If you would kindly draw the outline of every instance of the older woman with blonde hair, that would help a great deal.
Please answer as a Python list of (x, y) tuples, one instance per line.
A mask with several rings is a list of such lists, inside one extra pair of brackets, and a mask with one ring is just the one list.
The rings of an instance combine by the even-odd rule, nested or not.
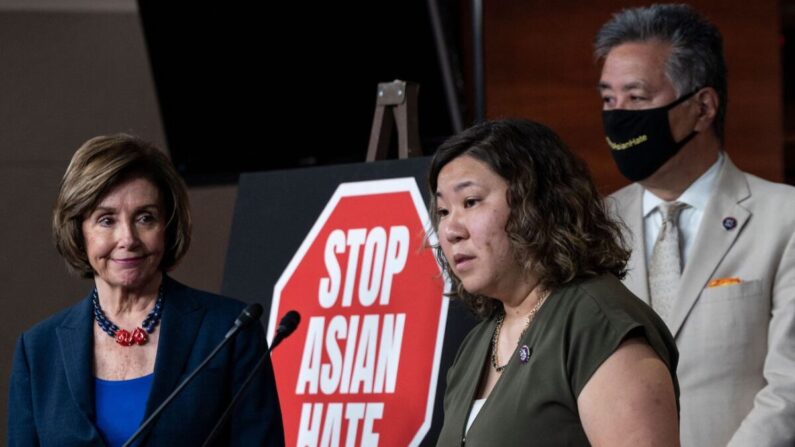
[[(166, 156), (152, 145), (126, 134), (91, 138), (76, 151), (64, 175), (53, 215), (53, 235), (57, 249), (73, 272), (94, 282), (87, 296), (73, 306), (23, 332), (18, 341), (11, 375), (8, 434), (10, 446), (120, 446), (222, 339), (245, 305), (238, 301), (189, 288), (166, 275), (186, 254), (191, 240), (191, 220), (186, 187)], [(201, 445), (248, 374), (267, 348), (261, 324), (254, 324), (241, 331), (165, 409), (145, 436), (145, 445)], [(265, 367), (252, 383), (217, 440), (220, 445), (281, 445), (284, 439), (272, 368), (266, 357)]]
[(586, 168), (550, 129), (529, 121), (505, 120), (481, 123), (446, 141), (438, 150), (430, 167), (431, 216), (439, 241), (437, 254), (452, 283), (452, 296), (471, 308), (483, 321), (466, 336), (448, 373), (444, 404), (444, 420), (437, 446), (444, 446), (668, 446), (678, 446), (678, 387), (675, 373), (678, 356), (674, 340), (659, 317), (620, 283), (629, 254), (622, 244), (619, 224), (611, 220)]

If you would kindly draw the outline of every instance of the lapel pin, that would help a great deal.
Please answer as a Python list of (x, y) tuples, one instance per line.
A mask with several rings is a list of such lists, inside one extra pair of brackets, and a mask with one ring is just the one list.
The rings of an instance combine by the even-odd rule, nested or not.
[(531, 351), (527, 345), (522, 345), (520, 349), (519, 350), (519, 358), (522, 364), (526, 364), (529, 360), (531, 355)]
[(725, 230), (729, 231), (735, 228), (737, 224), (737, 220), (733, 217), (727, 217), (723, 219), (722, 224), (725, 229)]

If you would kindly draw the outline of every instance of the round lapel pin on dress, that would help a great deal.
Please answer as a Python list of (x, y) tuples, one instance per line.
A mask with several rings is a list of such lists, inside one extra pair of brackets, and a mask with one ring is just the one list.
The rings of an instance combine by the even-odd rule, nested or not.
[(531, 355), (531, 351), (527, 345), (522, 345), (519, 350), (519, 358), (521, 362), (521, 363), (526, 364), (529, 360)]
[(735, 228), (737, 224), (737, 220), (733, 217), (727, 217), (723, 219), (722, 224), (724, 228), (728, 231), (733, 229)]

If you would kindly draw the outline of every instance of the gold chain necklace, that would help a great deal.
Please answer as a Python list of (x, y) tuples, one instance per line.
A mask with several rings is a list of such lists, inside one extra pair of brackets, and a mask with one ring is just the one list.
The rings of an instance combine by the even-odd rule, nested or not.
[[(497, 346), (500, 332), (504, 319), (504, 311), (498, 316), (497, 323), (492, 340), (491, 361), (491, 365), (497, 373), (501, 373), (506, 368), (510, 361), (510, 360), (501, 366), (498, 366), (497, 351)], [(538, 311), (549, 295), (549, 293), (545, 293), (531, 310), (528, 316), (527, 322), (517, 342), (517, 346), (525, 334)]]

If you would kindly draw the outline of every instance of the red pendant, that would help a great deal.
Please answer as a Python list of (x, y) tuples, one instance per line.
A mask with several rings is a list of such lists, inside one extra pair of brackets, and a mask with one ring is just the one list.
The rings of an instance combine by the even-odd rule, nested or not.
[(116, 333), (115, 339), (117, 343), (123, 346), (130, 346), (134, 343), (133, 339), (133, 335), (127, 331), (123, 329), (119, 329)]
[(132, 335), (132, 339), (137, 345), (141, 345), (145, 344), (148, 340), (148, 338), (147, 334), (141, 327), (135, 329)]

